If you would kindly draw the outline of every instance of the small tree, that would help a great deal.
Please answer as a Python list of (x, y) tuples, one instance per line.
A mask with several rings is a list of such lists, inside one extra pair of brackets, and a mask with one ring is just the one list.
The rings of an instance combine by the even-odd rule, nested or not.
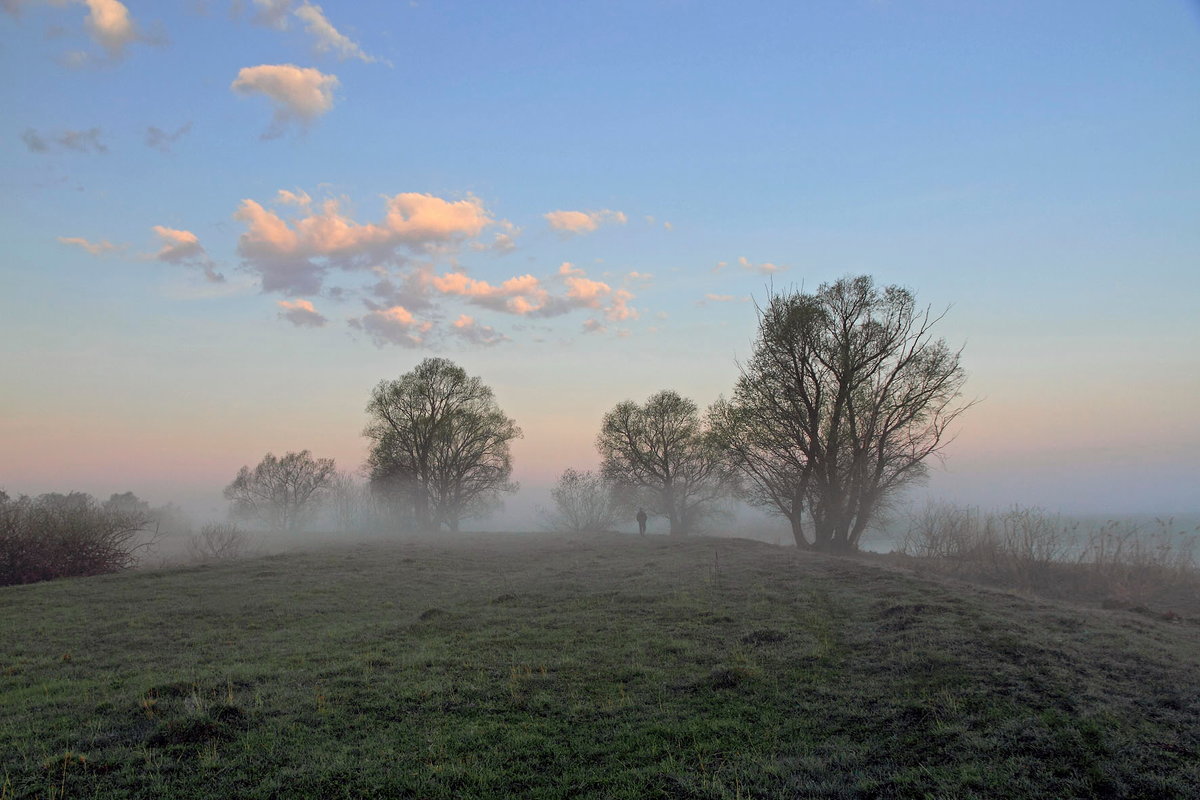
[(523, 435), (518, 425), (501, 411), (490, 388), (477, 377), (468, 377), (463, 369), (444, 358), (428, 358), (397, 380), (380, 382), (373, 391), (367, 409), (370, 420), (363, 434), (372, 440), (367, 466), (372, 486), (379, 495), (389, 497), (399, 516), (411, 516), (419, 530), (436, 531), (443, 525), (456, 531), (462, 519), (482, 515), (495, 506), (502, 494), (517, 491), (517, 485), (510, 480), (512, 465), (509, 443)]
[(597, 532), (613, 529), (620, 514), (620, 510), (609, 488), (598, 473), (590, 471), (582, 472), (568, 468), (560, 476), (551, 493), (556, 508), (545, 514), (547, 526), (550, 530), (576, 532)]
[(257, 520), (273, 529), (292, 531), (301, 529), (315, 513), (319, 499), (328, 489), (335, 473), (334, 459), (314, 459), (308, 449), (298, 452), (289, 452), (282, 459), (269, 452), (254, 469), (243, 466), (232, 483), (224, 489), (224, 495), (231, 503), (231, 514), (242, 519)]
[(730, 474), (724, 469), (715, 441), (701, 421), (696, 404), (673, 391), (665, 390), (652, 396), (641, 406), (629, 400), (620, 403), (604, 416), (596, 444), (602, 459), (602, 477), (625, 497), (628, 505), (641, 505), (651, 512), (668, 517), (671, 534), (688, 534), (716, 510), (716, 503), (730, 491)]
[[(877, 289), (868, 275), (822, 285), (815, 294), (794, 293), (773, 295), (760, 313), (759, 334), (751, 360), (744, 366), (731, 400), (714, 409), (715, 426), (727, 457), (747, 479), (746, 497), (789, 518), (797, 545), (832, 551), (853, 551), (878, 509), (901, 488), (926, 475), (925, 461), (945, 447), (949, 425), (968, 407), (954, 404), (965, 379), (959, 354), (930, 333), (941, 317), (917, 308), (912, 292), (896, 286)], [(802, 511), (811, 519), (810, 534), (803, 529)]]

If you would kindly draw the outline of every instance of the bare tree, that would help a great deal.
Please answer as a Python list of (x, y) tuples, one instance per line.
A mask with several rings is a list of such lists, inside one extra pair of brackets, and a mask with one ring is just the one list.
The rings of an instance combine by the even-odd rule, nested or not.
[(551, 531), (598, 532), (612, 529), (616, 524), (620, 511), (609, 488), (599, 474), (591, 471), (581, 472), (568, 467), (560, 476), (551, 494), (555, 502), (554, 510), (545, 513), (545, 524)]
[(298, 452), (289, 452), (282, 459), (269, 452), (254, 469), (243, 466), (234, 480), (224, 491), (225, 498), (231, 501), (231, 514), (244, 519), (256, 519), (273, 529), (290, 531), (302, 529), (315, 512), (320, 498), (329, 488), (335, 474), (334, 459), (314, 459), (308, 449)]
[(462, 519), (483, 515), (498, 503), (501, 494), (515, 492), (518, 486), (510, 480), (512, 465), (509, 443), (523, 434), (518, 426), (500, 410), (491, 389), (445, 358), (429, 358), (395, 381), (382, 381), (373, 391), (366, 410), (371, 419), (363, 434), (373, 441), (367, 465), (373, 487), (409, 513), (419, 529), (433, 531), (443, 526), (456, 531)]
[(642, 407), (631, 401), (621, 402), (604, 416), (596, 444), (602, 458), (601, 475), (633, 505), (644, 505), (650, 512), (668, 517), (671, 535), (689, 534), (715, 510), (716, 503), (728, 493), (729, 481), (714, 442), (702, 422), (695, 403), (668, 389), (652, 395)]
[[(744, 365), (732, 399), (714, 409), (714, 422), (726, 454), (746, 478), (746, 498), (773, 509), (789, 519), (797, 545), (832, 551), (853, 551), (876, 512), (900, 488), (926, 475), (925, 461), (948, 444), (947, 428), (970, 404), (954, 405), (966, 378), (957, 352), (930, 333), (942, 316), (917, 308), (912, 292), (894, 285), (879, 290), (868, 275), (822, 285), (815, 294), (774, 294), (760, 314), (758, 339), (750, 363)], [(811, 539), (802, 524), (802, 511), (810, 517)]]

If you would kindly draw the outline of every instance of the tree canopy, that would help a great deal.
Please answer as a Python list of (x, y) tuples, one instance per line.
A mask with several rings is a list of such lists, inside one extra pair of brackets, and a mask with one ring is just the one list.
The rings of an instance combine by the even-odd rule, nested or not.
[(406, 512), (420, 530), (437, 530), (443, 525), (456, 531), (462, 519), (482, 515), (495, 506), (502, 494), (515, 492), (518, 486), (510, 480), (512, 465), (509, 443), (523, 434), (517, 424), (501, 411), (490, 388), (479, 377), (468, 377), (464, 370), (445, 358), (428, 358), (397, 380), (382, 380), (373, 390), (366, 410), (370, 420), (363, 433), (372, 441), (367, 464), (372, 486)]
[(894, 285), (879, 289), (868, 275), (823, 285), (814, 293), (791, 292), (772, 295), (760, 313), (758, 337), (751, 360), (743, 366), (732, 397), (714, 408), (714, 426), (728, 459), (745, 476), (744, 496), (789, 518), (797, 545), (836, 551), (855, 549), (873, 516), (896, 490), (926, 475), (926, 460), (946, 446), (948, 427), (968, 406), (955, 404), (965, 380), (959, 353), (931, 334), (941, 316), (917, 307), (912, 292)]
[(292, 531), (303, 528), (310, 520), (315, 512), (318, 500), (329, 488), (335, 473), (334, 459), (314, 459), (308, 449), (298, 452), (289, 452), (282, 459), (269, 452), (252, 471), (248, 466), (243, 466), (233, 481), (224, 491), (225, 498), (231, 502), (231, 512), (238, 518), (258, 521), (272, 529)]
[(668, 517), (672, 535), (693, 532), (703, 519), (714, 511), (715, 504), (727, 491), (727, 476), (713, 440), (702, 421), (695, 403), (671, 390), (663, 390), (652, 396), (642, 406), (630, 401), (621, 402), (604, 416), (596, 445), (602, 459), (601, 471), (603, 478), (634, 505), (644, 506), (649, 512)]

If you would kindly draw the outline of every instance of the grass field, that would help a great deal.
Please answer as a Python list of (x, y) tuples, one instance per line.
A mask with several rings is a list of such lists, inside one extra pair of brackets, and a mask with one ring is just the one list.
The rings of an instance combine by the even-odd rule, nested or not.
[(224, 564), (0, 588), (0, 797), (527, 797), (702, 798), (775, 797), (1200, 797), (1200, 619), (1177, 620), (1042, 601), (914, 575), (867, 561), (828, 558), (743, 540), (620, 536), (580, 538), (496, 534), (433, 542), (361, 545), (271, 556)]

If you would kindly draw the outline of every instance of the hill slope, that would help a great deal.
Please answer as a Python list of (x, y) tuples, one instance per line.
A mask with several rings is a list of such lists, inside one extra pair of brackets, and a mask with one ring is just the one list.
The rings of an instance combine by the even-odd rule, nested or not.
[(738, 540), (614, 537), (582, 539), (491, 535), (447, 543), (397, 543), (267, 557), (223, 566), (140, 573), (1, 589), (0, 597), (0, 798), (81, 796), (296, 797), (1072, 797), (1191, 797), (1200, 793), (1200, 637), (1196, 626), (1050, 603), (921, 579), (894, 570)]

